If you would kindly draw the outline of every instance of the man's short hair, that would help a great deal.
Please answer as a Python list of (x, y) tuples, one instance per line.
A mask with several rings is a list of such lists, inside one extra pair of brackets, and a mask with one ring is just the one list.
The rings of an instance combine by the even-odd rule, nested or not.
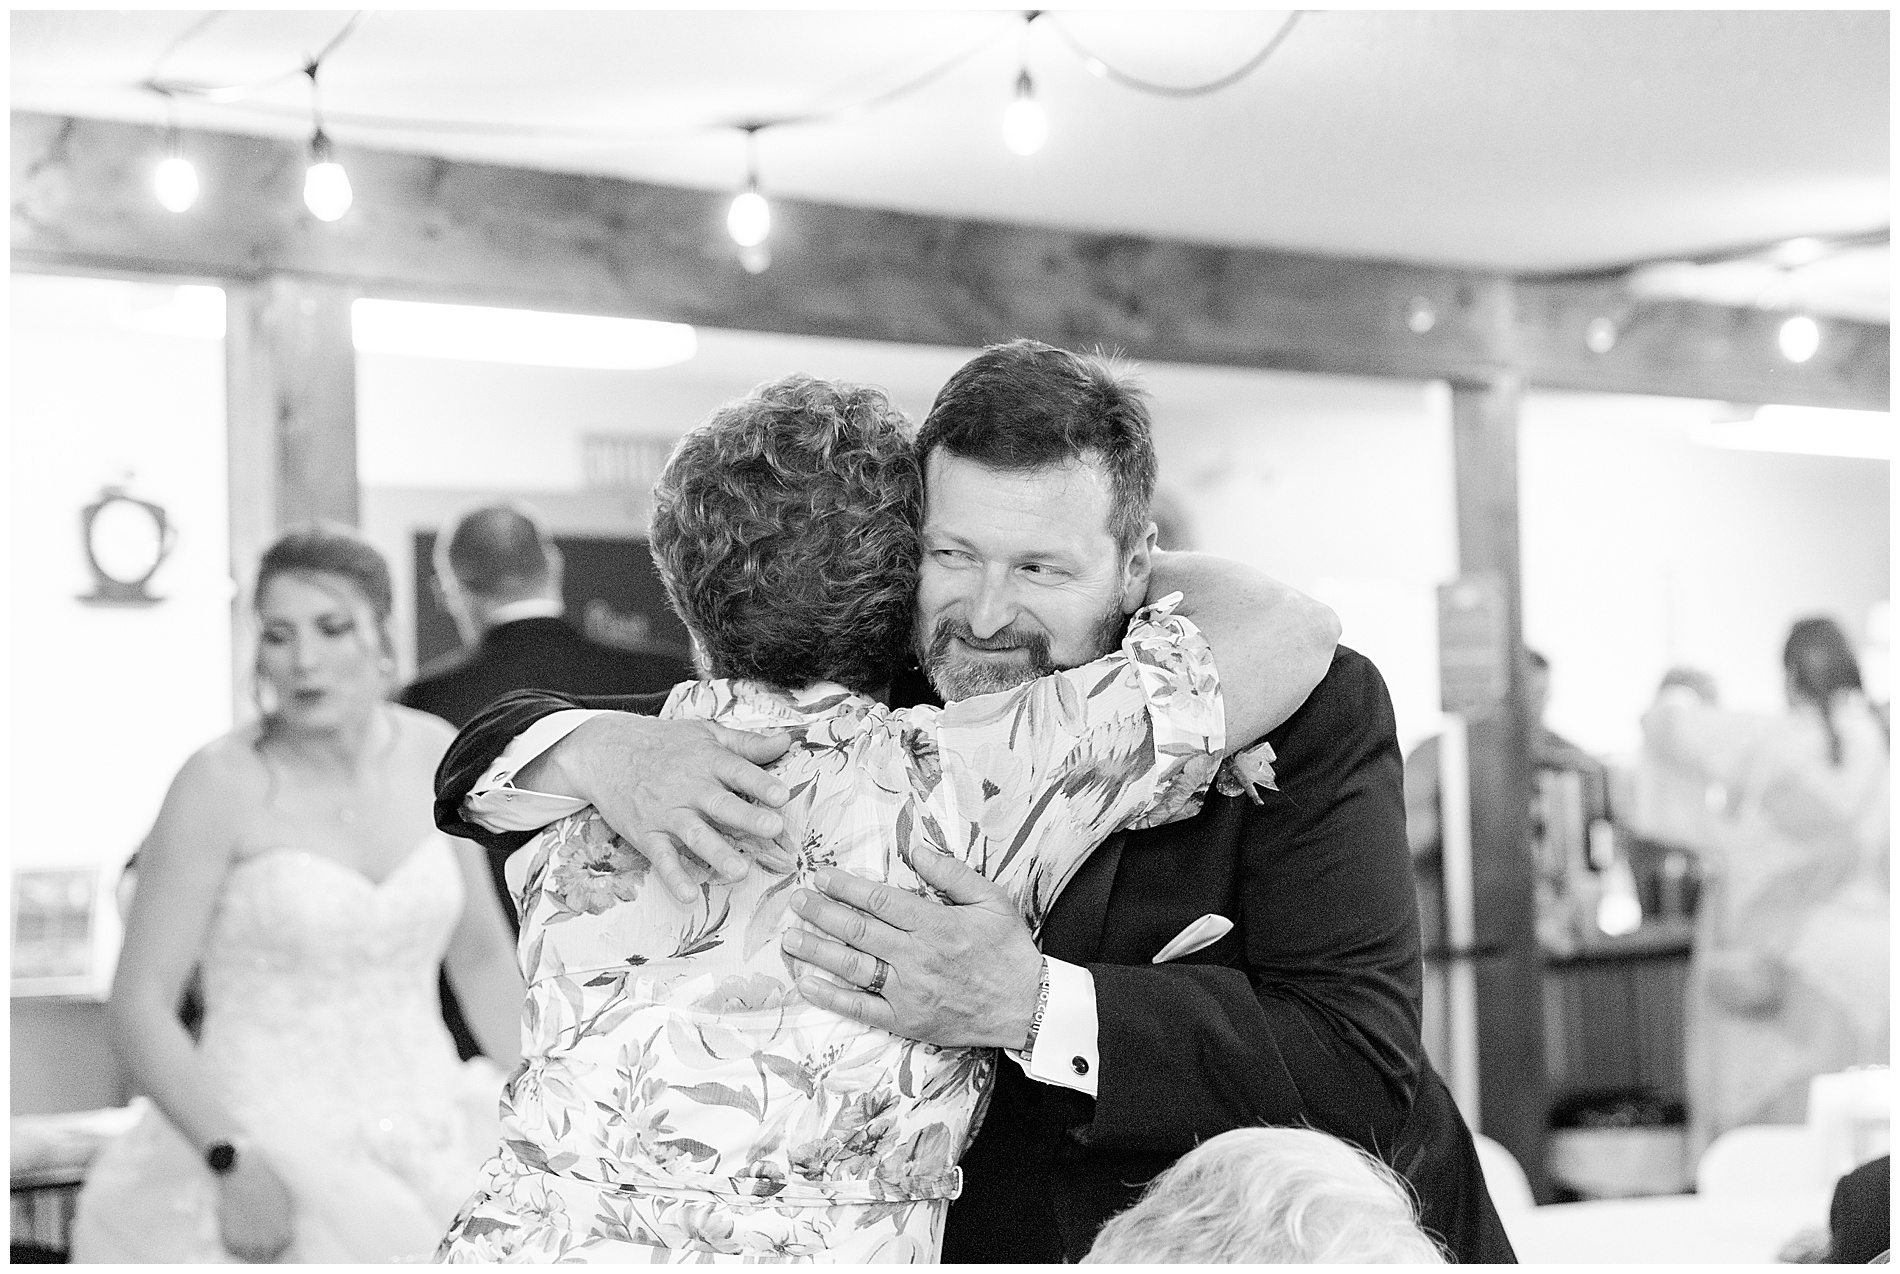
[(1318, 1131), (1292, 1128), (1246, 1128), (1225, 1132), (1200, 1145), (1155, 1179), (1136, 1205), (1110, 1220), (1098, 1235), (1083, 1263), (1445, 1263), (1445, 1255), (1419, 1227), (1408, 1187), (1386, 1166), (1345, 1141)]
[(439, 575), (445, 570), (468, 592), (487, 597), (512, 597), (537, 591), (548, 583), (554, 564), (553, 547), (535, 514), (524, 506), (512, 502), (474, 508), (461, 517), (438, 549), (437, 566)]
[(922, 478), (908, 420), (875, 388), (794, 375), (766, 384), (720, 409), (680, 440), (655, 487), (650, 547), (672, 603), (705, 652), (713, 676), (753, 679), (794, 689), (825, 679), (865, 693), (882, 689), (907, 653), (921, 549)]
[(1101, 464), (1109, 479), (1112, 502), (1108, 529), (1123, 553), (1133, 548), (1149, 523), (1157, 470), (1148, 405), (1131, 369), (1103, 355), (1081, 355), (1026, 338), (987, 347), (959, 369), (940, 390), (918, 436), (919, 455), (926, 459), (937, 448), (998, 470), (1015, 471), (1085, 461)]

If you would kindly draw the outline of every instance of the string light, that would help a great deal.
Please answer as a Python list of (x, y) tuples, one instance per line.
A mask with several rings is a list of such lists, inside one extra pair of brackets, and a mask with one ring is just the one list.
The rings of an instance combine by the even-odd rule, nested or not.
[(1027, 66), (1029, 33), (1040, 13), (1037, 9), (1023, 12), (1023, 22), (1018, 35), (1019, 72), (1013, 97), (1003, 114), (1002, 125), (1003, 140), (1008, 149), (1017, 155), (1028, 157), (1038, 152), (1047, 140), (1048, 124), (1046, 113), (1035, 95), (1034, 85)]
[(1804, 363), (1813, 357), (1821, 343), (1821, 331), (1814, 319), (1804, 314), (1798, 314), (1787, 319), (1781, 324), (1778, 334), (1778, 342), (1781, 353), (1792, 363)]
[(1031, 156), (1039, 151), (1047, 139), (1048, 127), (1046, 112), (1035, 96), (1031, 78), (1026, 69), (1019, 74), (1014, 98), (1004, 112), (1002, 128), (1005, 145), (1014, 153), (1026, 157)]
[(311, 146), (311, 162), (306, 171), (303, 195), (308, 210), (321, 221), (334, 222), (344, 216), (353, 204), (353, 190), (344, 166), (334, 160), (329, 139), (319, 128), (313, 136)]
[[(354, 203), (350, 178), (332, 153), (317, 95), (317, 72), (325, 57), (356, 31), (367, 11), (358, 10), (301, 70), (311, 84), (311, 162), (306, 172), (304, 198), (312, 214), (327, 222), (341, 219)], [(160, 78), (165, 63), (220, 15), (216, 12), (200, 17), (167, 48), (144, 85), (162, 94), (187, 93), (202, 101), (268, 114), (286, 111), (281, 104), (246, 101), (256, 91), (298, 73), (290, 69), (242, 84), (213, 86)], [(1284, 41), (1303, 11), (1292, 11), (1268, 43), (1233, 72), (1203, 84), (1173, 86), (1151, 83), (1123, 72), (1080, 45), (1057, 21), (1057, 33), (1080, 57), (1087, 73), (1133, 89), (1169, 96), (1199, 96), (1226, 88), (1257, 69)], [(1024, 11), (1016, 35), (1026, 57), (1002, 121), (1005, 145), (1014, 153), (1030, 157), (1046, 144), (1049, 124), (1026, 64), (1027, 32), (1043, 14), (1041, 10)], [(761, 123), (738, 125), (750, 138), (768, 123), (819, 123), (851, 118), (919, 91), (981, 53), (1005, 33), (997, 28), (913, 79), (846, 107), (813, 110)], [(766, 267), (772, 212), (754, 173), (728, 208), (727, 226), (748, 269), (756, 272)], [(337, 116), (359, 128), (387, 128), (595, 139), (604, 134), (623, 135), (624, 129), (570, 128), (398, 118), (357, 114)], [(154, 172), (154, 191), (166, 208), (189, 208), (198, 195), (197, 175), (183, 155), (168, 155)], [(686, 132), (733, 125), (708, 125), (690, 127)]]
[(194, 205), (200, 192), (199, 180), (194, 167), (181, 153), (181, 143), (173, 99), (167, 95), (168, 123), (166, 134), (166, 153), (154, 170), (153, 187), (155, 195), (161, 206), (174, 213), (183, 213)]
[(770, 265), (770, 253), (764, 244), (770, 233), (772, 220), (770, 204), (758, 190), (757, 134), (766, 126), (754, 123), (741, 126), (745, 140), (747, 171), (746, 188), (733, 199), (727, 214), (727, 229), (734, 242), (740, 246), (740, 263), (750, 273), (760, 273)]
[(1063, 26), (1059, 18), (1053, 19), (1058, 34), (1083, 61), (1084, 67), (1089, 73), (1127, 88), (1159, 96), (1179, 98), (1192, 98), (1219, 92), (1245, 78), (1265, 63), (1287, 38), (1304, 11), (1293, 9), (1265, 45), (1234, 71), (1202, 83), (1190, 85), (1169, 85), (1146, 80), (1115, 68), (1087, 49)]
[(353, 204), (353, 190), (346, 171), (335, 159), (330, 141), (323, 129), (318, 88), (319, 59), (312, 59), (304, 69), (311, 85), (311, 104), (314, 127), (311, 143), (311, 162), (306, 171), (303, 195), (306, 206), (320, 221), (333, 222), (344, 216)]
[(742, 247), (754, 247), (763, 243), (769, 235), (771, 226), (771, 212), (769, 203), (753, 186), (749, 187), (735, 197), (730, 206), (727, 218), (728, 230), (735, 242)]

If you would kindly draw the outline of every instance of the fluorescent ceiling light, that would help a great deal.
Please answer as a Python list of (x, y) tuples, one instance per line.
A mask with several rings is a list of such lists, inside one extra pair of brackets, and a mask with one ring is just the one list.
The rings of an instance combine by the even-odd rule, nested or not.
[(645, 370), (672, 365), (692, 359), (696, 352), (696, 331), (689, 325), (633, 319), (459, 305), (359, 299), (352, 306), (353, 343), (358, 352), (511, 364), (614, 370)]
[(196, 339), (221, 340), (225, 334), (225, 294), (221, 287), (201, 285), (176, 286), (164, 300), (153, 288), (133, 285), (127, 288), (115, 308), (115, 322), (122, 328), (151, 334)]
[(1757, 409), (1751, 418), (1699, 422), (1691, 426), (1691, 438), (1702, 445), (1762, 451), (1891, 460), (1893, 455), (1893, 420), (1889, 413), (1777, 405), (1767, 405)]

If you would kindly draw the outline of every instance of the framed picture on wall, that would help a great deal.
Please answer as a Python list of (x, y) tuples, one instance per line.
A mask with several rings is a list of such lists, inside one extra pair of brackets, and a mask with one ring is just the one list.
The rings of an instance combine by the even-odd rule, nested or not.
[(16, 868), (11, 876), (10, 970), (12, 995), (102, 999), (109, 996), (122, 930), (114, 889), (119, 872), (98, 866)]

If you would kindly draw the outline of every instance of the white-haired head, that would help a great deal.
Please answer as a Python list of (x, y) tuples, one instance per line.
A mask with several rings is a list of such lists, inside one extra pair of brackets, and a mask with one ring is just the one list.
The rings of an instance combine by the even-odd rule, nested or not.
[(1408, 1188), (1390, 1169), (1352, 1145), (1322, 1132), (1292, 1128), (1235, 1129), (1206, 1141), (1156, 1178), (1136, 1205), (1110, 1220), (1099, 1234), (1084, 1263), (1445, 1263), (1444, 1254), (1419, 1227)]

